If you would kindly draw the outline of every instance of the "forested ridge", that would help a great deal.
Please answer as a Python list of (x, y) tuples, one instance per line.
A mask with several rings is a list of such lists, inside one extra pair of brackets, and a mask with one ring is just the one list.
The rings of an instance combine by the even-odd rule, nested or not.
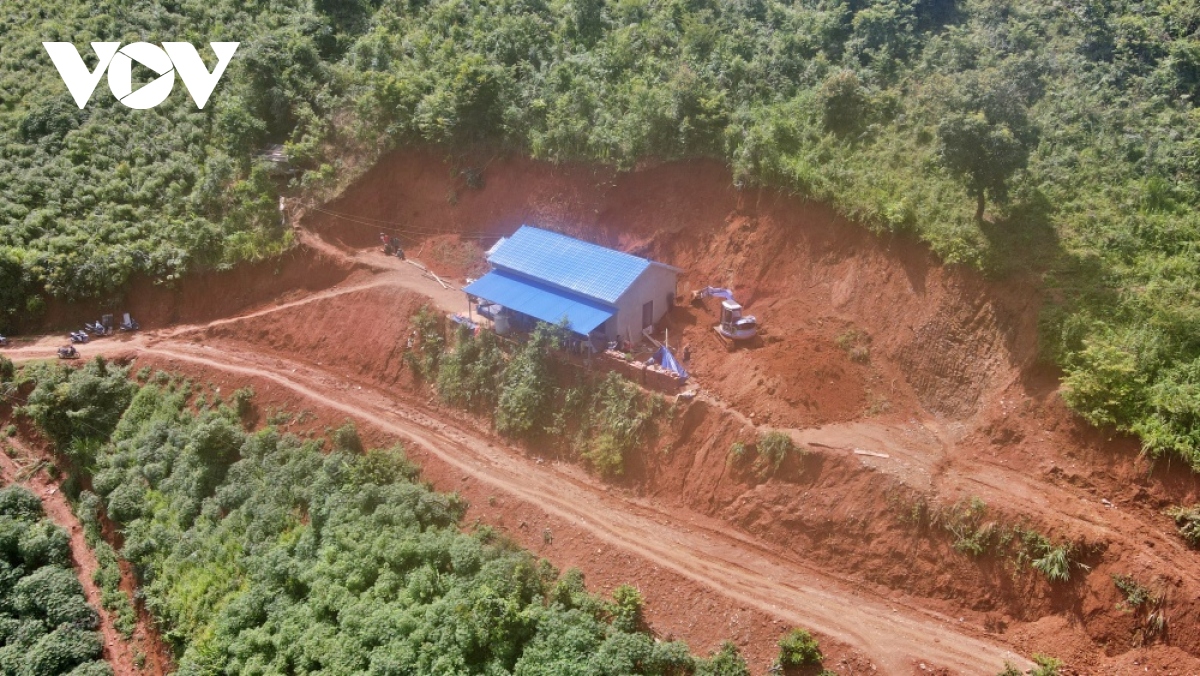
[[(69, 297), (104, 294), (137, 272), (169, 280), (196, 266), (220, 266), (273, 253), (288, 243), (277, 208), (280, 193), (325, 197), (388, 149), (415, 142), (494, 146), (549, 160), (586, 160), (631, 167), (639, 158), (717, 157), (730, 165), (739, 184), (766, 184), (821, 199), (872, 228), (914, 233), (949, 263), (971, 265), (996, 275), (1030, 269), (1044, 276), (1051, 302), (1042, 326), (1044, 355), (1064, 367), (1067, 402), (1091, 421), (1136, 432), (1152, 453), (1174, 453), (1200, 467), (1200, 215), (1200, 112), (1200, 6), (1181, 0), (805, 0), (789, 3), (760, 0), (621, 0), (250, 3), (184, 0), (164, 3), (8, 3), (0, 12), (0, 185), (0, 315), (36, 310), (40, 292)], [(207, 108), (199, 112), (180, 88), (154, 111), (130, 111), (111, 99), (102, 81), (87, 110), (76, 109), (39, 42), (139, 39), (243, 42)], [(270, 142), (285, 143), (299, 174), (279, 177), (255, 153)]]

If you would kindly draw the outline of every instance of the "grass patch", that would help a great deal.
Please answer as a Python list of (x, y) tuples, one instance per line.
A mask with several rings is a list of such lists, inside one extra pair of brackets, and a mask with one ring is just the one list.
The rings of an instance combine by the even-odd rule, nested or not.
[(1114, 574), (1112, 578), (1114, 585), (1122, 593), (1123, 599), (1116, 605), (1119, 611), (1133, 614), (1139, 623), (1134, 638), (1135, 645), (1141, 645), (1151, 641), (1165, 633), (1167, 622), (1165, 612), (1165, 593), (1154, 591), (1139, 582), (1130, 575)]
[(1180, 535), (1190, 547), (1200, 549), (1200, 504), (1188, 507), (1178, 506), (1167, 510), (1166, 514), (1174, 519), (1177, 528)]
[(859, 329), (851, 328), (839, 334), (835, 339), (835, 344), (848, 355), (851, 360), (857, 363), (864, 364), (870, 362), (870, 345), (871, 341), (869, 335)]
[(787, 459), (792, 456), (803, 456), (805, 451), (794, 443), (790, 435), (785, 432), (777, 430), (771, 430), (761, 435), (758, 440), (756, 446), (757, 457), (755, 461), (755, 470), (761, 478), (775, 475)]
[(948, 506), (938, 505), (923, 493), (905, 497), (893, 494), (888, 497), (888, 504), (901, 522), (930, 534), (943, 533), (950, 537), (953, 548), (960, 553), (973, 557), (994, 556), (1011, 560), (1017, 572), (1027, 568), (1037, 572), (1052, 583), (1068, 582), (1074, 569), (1088, 570), (1088, 566), (1078, 559), (1078, 547), (1072, 542), (1055, 542), (1040, 532), (1021, 524), (1006, 523), (989, 517), (989, 506), (976, 495), (962, 499)]

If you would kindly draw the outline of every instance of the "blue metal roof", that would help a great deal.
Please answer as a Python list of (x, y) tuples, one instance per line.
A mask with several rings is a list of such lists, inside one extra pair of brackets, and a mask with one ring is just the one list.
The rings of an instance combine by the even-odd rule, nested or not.
[(615, 313), (615, 309), (606, 307), (594, 300), (565, 291), (543, 283), (500, 270), (490, 272), (463, 289), (467, 293), (552, 324), (567, 318), (571, 330), (586, 335), (606, 321)]
[(651, 263), (649, 260), (556, 233), (524, 225), (506, 241), (496, 247), (489, 257), (489, 261), (494, 268), (511, 270), (552, 285), (571, 290), (584, 296), (610, 304), (614, 303)]

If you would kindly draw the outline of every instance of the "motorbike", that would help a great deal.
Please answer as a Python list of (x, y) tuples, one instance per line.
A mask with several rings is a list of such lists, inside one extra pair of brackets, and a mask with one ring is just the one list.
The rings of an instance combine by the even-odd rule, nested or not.
[(398, 237), (394, 236), (388, 237), (381, 233), (380, 238), (383, 247), (383, 251), (386, 256), (395, 256), (402, 260), (405, 260), (405, 254)]
[(78, 351), (73, 345), (67, 345), (58, 348), (57, 354), (59, 359), (78, 359), (80, 355)]

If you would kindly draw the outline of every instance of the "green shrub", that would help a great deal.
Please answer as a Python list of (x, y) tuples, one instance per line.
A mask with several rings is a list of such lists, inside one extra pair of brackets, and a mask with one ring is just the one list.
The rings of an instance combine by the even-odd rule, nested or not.
[(851, 360), (860, 363), (867, 363), (870, 359), (870, 337), (860, 330), (852, 328), (841, 333), (835, 338), (835, 342), (838, 347), (847, 353)]
[(1063, 662), (1055, 658), (1041, 654), (1034, 654), (1033, 659), (1037, 667), (1029, 672), (1031, 676), (1057, 676), (1061, 667), (1063, 666)]
[(93, 492), (84, 490), (79, 496), (76, 506), (76, 513), (84, 529), (85, 540), (94, 553), (98, 565), (93, 574), (93, 582), (101, 589), (101, 602), (110, 615), (116, 628), (127, 638), (131, 638), (136, 627), (136, 615), (129, 597), (120, 587), (121, 573), (116, 552), (110, 544), (104, 540), (101, 534), (100, 512), (103, 506), (101, 498)]
[(492, 412), (496, 407), (506, 363), (506, 357), (495, 334), (490, 331), (482, 331), (476, 336), (461, 324), (456, 331), (453, 349), (441, 357), (437, 377), (437, 390), (442, 399), (448, 403), (475, 412)]
[(622, 631), (633, 632), (639, 629), (642, 623), (642, 617), (643, 597), (638, 589), (629, 585), (619, 585), (613, 592), (613, 627)]
[(1071, 545), (1064, 544), (1056, 546), (1047, 546), (1042, 549), (1039, 556), (1031, 561), (1031, 566), (1040, 572), (1051, 582), (1064, 582), (1070, 579), (1071, 555)]
[(740, 463), (747, 457), (748, 448), (746, 444), (740, 440), (732, 443), (729, 450), (729, 461), (735, 464)]
[(646, 438), (654, 424), (654, 418), (662, 409), (661, 400), (644, 394), (638, 387), (611, 371), (601, 381), (586, 412), (586, 419), (580, 429), (582, 456), (603, 476), (618, 476), (623, 474), (627, 458)]
[(1189, 507), (1178, 506), (1167, 510), (1167, 515), (1173, 518), (1181, 536), (1191, 547), (1200, 549), (1200, 504)]
[(31, 646), (23, 661), (28, 665), (26, 673), (43, 675), (65, 674), (79, 666), (92, 661), (101, 655), (103, 646), (101, 636), (93, 631), (87, 631), (68, 626), (61, 626), (43, 636)]
[(514, 354), (505, 369), (495, 415), (496, 429), (503, 434), (517, 438), (532, 439), (544, 431), (552, 422), (557, 389), (552, 370), (552, 351), (560, 346), (556, 330), (548, 325), (539, 324), (523, 346)]
[(139, 518), (143, 512), (143, 505), (146, 489), (135, 482), (120, 483), (107, 498), (107, 514), (119, 524), (128, 524)]
[(248, 386), (235, 390), (230, 399), (233, 409), (239, 418), (244, 418), (250, 414), (253, 406), (254, 389)]
[(1056, 545), (1046, 536), (1035, 530), (1018, 526), (1011, 530), (1013, 545), (1016, 550), (1016, 564), (1018, 568), (1025, 564), (1042, 574), (1051, 582), (1063, 582), (1069, 580), (1072, 566), (1087, 569), (1085, 565), (1072, 559), (1076, 547), (1071, 543), (1066, 542)]
[(364, 448), (361, 439), (358, 434), (357, 429), (353, 422), (348, 421), (332, 432), (331, 439), (334, 450), (360, 454), (364, 453)]
[(820, 651), (818, 641), (805, 629), (793, 628), (778, 643), (780, 650), (779, 663), (784, 667), (802, 666), (812, 664), (819, 664), (824, 658)]
[(756, 462), (756, 468), (761, 475), (769, 476), (777, 472), (789, 455), (801, 453), (800, 449), (796, 446), (789, 434), (775, 429), (762, 435), (758, 440), (756, 447), (758, 458)]
[(1148, 602), (1152, 602), (1154, 597), (1152, 593), (1129, 575), (1113, 574), (1112, 578), (1115, 586), (1122, 592), (1125, 598), (1119, 605), (1120, 610), (1135, 610)]
[(940, 515), (939, 519), (945, 529), (955, 537), (953, 545), (956, 551), (974, 556), (981, 556), (993, 543), (994, 525), (983, 521), (987, 511), (987, 504), (977, 497), (961, 500)]
[(68, 672), (67, 676), (113, 676), (113, 669), (108, 663), (100, 660), (83, 663)]
[(109, 366), (102, 358), (98, 357), (77, 370), (58, 366), (43, 368), (36, 378), (36, 385), (20, 411), (34, 420), (42, 431), (53, 440), (60, 449), (65, 450), (73, 439), (80, 438), (105, 439), (113, 430), (137, 388), (127, 377), (127, 369)]
[(432, 381), (437, 377), (439, 364), (446, 347), (444, 318), (431, 306), (425, 305), (411, 318), (412, 334), (409, 345), (404, 354), (404, 358), (418, 379), (424, 381)]
[(26, 527), (18, 542), (18, 552), (27, 569), (45, 566), (70, 566), (71, 558), (69, 535), (60, 527), (48, 520), (42, 520)]
[(0, 516), (6, 516), (22, 520), (35, 520), (41, 518), (44, 513), (41, 501), (30, 490), (18, 485), (11, 485), (0, 488)]
[(734, 643), (725, 640), (717, 652), (710, 659), (701, 661), (697, 666), (694, 676), (751, 676), (750, 669)]
[(1128, 575), (1114, 574), (1112, 577), (1114, 584), (1124, 597), (1117, 605), (1117, 610), (1134, 614), (1139, 624), (1135, 637), (1136, 644), (1144, 644), (1164, 633), (1166, 628), (1166, 617), (1164, 609), (1165, 596), (1152, 591)]
[(39, 565), (34, 561), (26, 558), (26, 565), (36, 570), (22, 578), (13, 588), (11, 602), (15, 610), (24, 618), (35, 618), (44, 620), (49, 627), (56, 627), (62, 624), (68, 624), (83, 629), (95, 629), (98, 623), (98, 616), (85, 600), (82, 587), (71, 569), (59, 564)]

